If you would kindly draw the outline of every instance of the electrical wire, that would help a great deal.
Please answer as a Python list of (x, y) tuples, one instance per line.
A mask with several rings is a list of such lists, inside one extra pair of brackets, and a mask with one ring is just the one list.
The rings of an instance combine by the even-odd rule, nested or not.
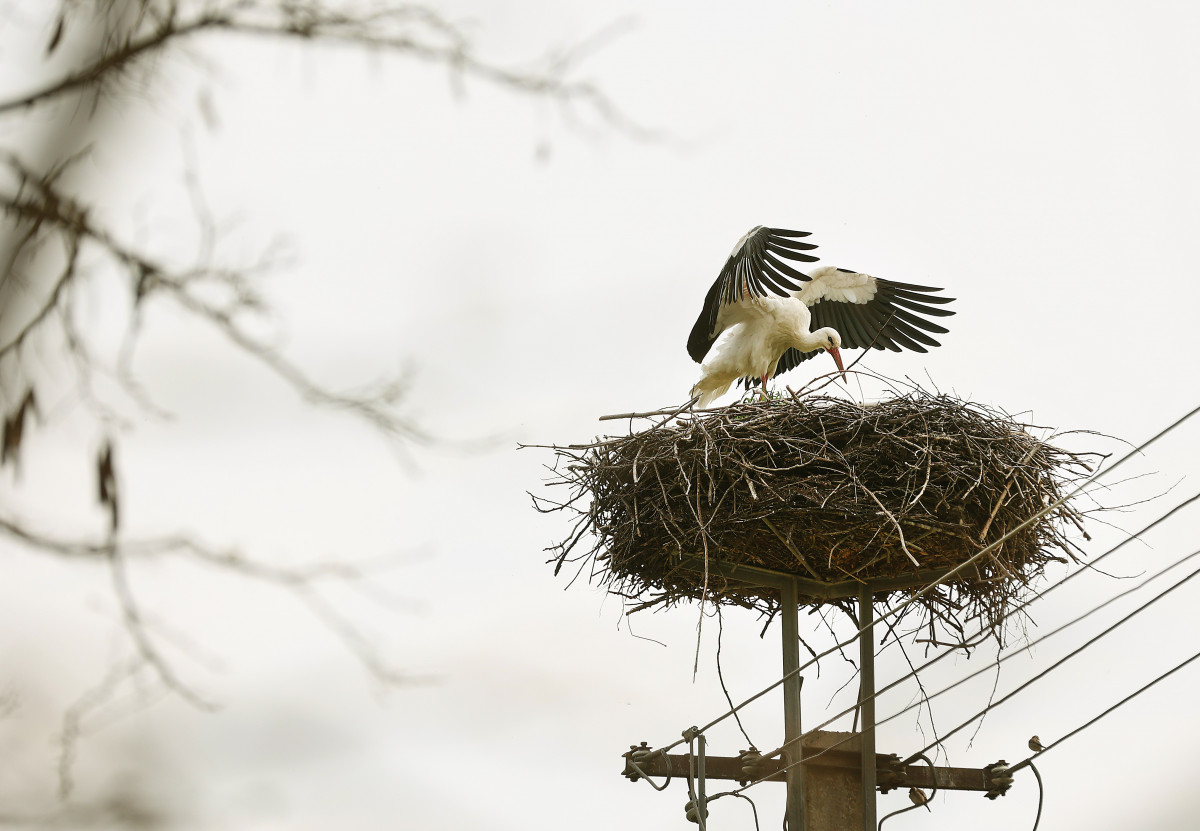
[[(744, 799), (750, 803), (753, 813), (756, 831), (761, 831), (757, 809), (753, 799), (740, 792), (742, 788), (735, 791), (728, 791), (715, 794), (707, 798), (707, 803), (711, 804), (717, 800), (724, 797), (730, 796)], [(785, 814), (783, 821), (783, 827), (787, 829), (787, 819)]]
[[(940, 584), (972, 564), (978, 559), (1001, 545), (1014, 535), (1029, 525), (1052, 511), (1080, 492), (1084, 486), (1080, 485), (1076, 490), (1054, 502), (1019, 525), (1011, 529), (998, 539), (985, 547), (968, 559), (948, 571), (936, 580), (908, 597), (904, 601), (876, 618), (873, 625), (897, 614)], [(851, 637), (818, 654), (746, 700), (699, 728), (698, 732), (704, 733), (730, 716), (736, 713), (755, 700), (776, 688), (823, 658), (855, 642), (868, 627), (861, 627)], [(682, 738), (660, 749), (666, 752), (682, 744)]]
[(1030, 762), (1028, 766), (1035, 775), (1038, 785), (1038, 807), (1034, 825), (1032, 831), (1037, 831), (1042, 813), (1044, 792), (1044, 786), (1042, 778), (1036, 767)]
[(901, 765), (910, 764), (926, 752), (969, 725), (981, 716), (1003, 703), (1086, 649), (1125, 623), (1200, 574), (1199, 567), (1182, 579), (1166, 589), (1087, 641), (998, 700), (990, 703), (985, 708), (945, 734), (937, 741), (923, 748), (915, 754), (910, 755)]
[[(921, 754), (936, 746), (954, 733), (959, 731), (992, 708), (1011, 697), (1108, 633), (1199, 574), (1199, 567), (1184, 578), (1145, 603), (1073, 652), (974, 716), (920, 751)], [(1123, 597), (1146, 586), (1166, 573), (1200, 554), (1199, 550), (1174, 562), (1134, 587), (1118, 594), (1029, 644), (1023, 649), (1002, 657), (1002, 661), (1071, 626), (1102, 608)], [(1175, 507), (1093, 561), (1093, 565), (1144, 532), (1159, 524), (1183, 508), (1200, 498), (1199, 493), (1175, 506)], [(802, 734), (800, 738), (785, 744), (763, 757), (768, 759), (780, 754), (788, 746), (821, 729), (855, 708), (851, 706), (819, 726)], [(989, 670), (994, 665), (990, 664), (928, 697), (933, 698), (958, 686), (981, 673)], [(803, 763), (809, 763), (814, 759), (855, 739), (857, 734), (847, 737), (805, 759)], [(876, 722), (876, 726), (888, 722), (917, 706), (920, 702), (907, 706), (894, 714)], [(911, 673), (876, 692), (876, 696), (894, 687), (917, 673)], [(1084, 570), (1072, 573), (1043, 593), (1043, 597)], [(749, 783), (730, 794), (736, 795), (770, 777), (766, 777)], [(952, 653), (947, 651), (922, 665), (917, 672)], [(783, 767), (784, 771), (802, 762), (793, 762)], [(902, 764), (910, 764), (916, 756), (912, 756)]]
[[(876, 722), (877, 725), (885, 723), (939, 696), (956, 688), (1007, 660), (1030, 650), (1037, 645), (1077, 624), (1120, 599), (1140, 590), (1170, 571), (1200, 555), (1200, 548), (1183, 558), (1172, 563), (1135, 586), (1117, 594), (1069, 621), (1031, 641), (1016, 650), (1005, 653), (994, 661), (935, 692), (924, 696), (921, 700), (908, 706), (894, 714)], [(826, 726), (832, 721), (854, 708), (849, 708), (820, 727)], [(904, 680), (917, 674), (911, 672)]]
[[(743, 794), (728, 794), (746, 800), (750, 804), (753, 814), (754, 822), (756, 831), (761, 831), (756, 804), (754, 803), (753, 799)], [(716, 797), (714, 796), (709, 802), (713, 801)]]
[[(721, 662), (721, 653), (723, 634), (723, 616), (719, 605), (717, 608), (718, 631), (716, 653), (716, 666), (719, 683), (726, 700), (731, 708), (734, 706), (729, 692), (724, 680)], [(755, 749), (755, 744), (749, 736), (747, 731), (738, 714), (734, 711), (733, 715), (740, 731), (751, 749)]]
[[(1195, 415), (1200, 411), (1200, 406), (1197, 406), (1146, 441), (1134, 448), (1110, 467), (1090, 477), (1067, 495), (1052, 503), (1035, 515), (1008, 532), (998, 540), (982, 549), (963, 563), (947, 572), (936, 581), (930, 584), (918, 592), (910, 596), (903, 602), (878, 617), (877, 622), (881, 622), (897, 614), (913, 602), (1005, 541), (1014, 534), (1021, 530), (1031, 523), (1046, 515), (1070, 499), (1082, 492), (1087, 485), (1114, 471), (1134, 455), (1143, 451)], [(867, 627), (863, 626), (852, 637), (819, 654), (815, 654), (811, 660), (791, 671), (775, 682), (752, 696), (702, 727), (687, 731), (693, 735), (702, 734), (714, 726), (785, 682), (791, 677), (798, 674), (824, 657), (852, 643), (863, 634)], [(1200, 493), (1174, 507), (1174, 508), (1145, 527), (1135, 534), (1131, 535), (1095, 560), (1086, 568), (1093, 568), (1097, 562), (1165, 520), (1200, 497)], [(1200, 651), (1186, 661), (1124, 699), (1092, 720), (1063, 737), (1060, 742), (1091, 725), (1126, 702), (1200, 656)], [(735, 796), (745, 798), (742, 792), (766, 780), (764, 778), (749, 783), (735, 790), (716, 795), (706, 801), (712, 801), (723, 796)], [(985, 712), (1013, 695), (1054, 668), (1050, 667), (1020, 688), (1010, 693), (999, 702), (995, 702), (982, 712)], [(1043, 597), (1055, 588), (1059, 587), (1087, 569), (1081, 569), (1065, 577), (1062, 581), (1043, 592), (1039, 597)], [(898, 681), (872, 694), (874, 698), (917, 672), (916, 670)], [(680, 739), (665, 747), (660, 748), (658, 752), (663, 754), (682, 743), (686, 739)], [(1012, 769), (1017, 770), (1024, 766), (1032, 766), (1032, 756)], [(949, 650), (921, 667), (923, 668), (950, 654)], [(1008, 613), (1004, 617), (1028, 606), (1028, 602)], [(783, 770), (786, 770), (802, 762), (796, 761), (787, 765)], [(1093, 639), (1075, 652), (1081, 651), (1097, 639)], [(1139, 611), (1160, 598), (1156, 598), (1136, 611)], [(942, 739), (923, 749), (926, 750), (940, 743)], [(821, 752), (821, 753), (838, 746), (846, 740), (838, 744)], [(1041, 807), (1039, 802), (1038, 822), (1040, 820), (1040, 813)], [(961, 729), (961, 725), (946, 736)], [(755, 818), (757, 824), (757, 812), (755, 807)], [(1064, 661), (1076, 653), (1072, 652)], [(1096, 638), (1101, 637), (1114, 626)], [(777, 755), (778, 750), (769, 755)], [(971, 719), (968, 723), (978, 717), (978, 715)], [(1124, 622), (1128, 617), (1117, 624)], [(814, 731), (808, 731), (807, 735)], [(1040, 785), (1040, 774), (1038, 777)]]
[[(1169, 565), (1138, 585), (1118, 594), (1084, 613), (1073, 620), (1038, 638), (1018, 650), (999, 658), (997, 664), (1031, 648), (1042, 641), (1068, 628), (1115, 601), (1142, 588), (1200, 553), (1199, 550)], [(1174, 507), (1092, 561), (1088, 566), (1092, 567), (1127, 544), (1166, 520), (1184, 508), (1200, 499), (1200, 492)], [(937, 655), (914, 670), (873, 693), (866, 700), (871, 700), (916, 676), (922, 671), (953, 654), (951, 649)], [(858, 709), (861, 701), (846, 708), (800, 736), (801, 740), (826, 727), (843, 716)], [(936, 697), (991, 669), (996, 663), (989, 664), (930, 696), (926, 700)], [(1087, 569), (1079, 569), (1048, 588), (1037, 599), (1044, 597), (1082, 573), (1086, 573)], [(1000, 622), (1028, 607), (1033, 601), (1029, 601), (1007, 612), (999, 618)], [(920, 701), (876, 723), (883, 724), (920, 705)], [(766, 754), (765, 758), (774, 758), (787, 744)], [(832, 750), (853, 739), (848, 738), (825, 749)], [(968, 639), (968, 642), (983, 633), (982, 628)]]
[[(1001, 545), (1014, 535), (1050, 513), (1083, 491), (1088, 485), (1113, 472), (1135, 455), (1142, 452), (1192, 417), (1200, 412), (1199, 405), (1144, 442), (1135, 447), (1109, 467), (1092, 475), (1066, 495), (1056, 500), (973, 555), (897, 605), (876, 618), (875, 623), (879, 623), (897, 614), (936, 587)], [(701, 733), (705, 732), (788, 680), (832, 653), (855, 642), (867, 627), (862, 627), (851, 637), (818, 654), (770, 685), (698, 729)], [(664, 753), (682, 744), (682, 738), (660, 749)]]
[[(669, 768), (665, 780), (661, 786), (654, 783), (650, 777), (639, 765), (633, 754), (638, 751), (632, 751), (627, 757), (629, 764), (639, 776), (644, 781), (657, 791), (663, 791), (669, 785), (672, 780), (673, 776)], [(652, 758), (654, 754), (645, 756), (643, 761)]]
[[(1014, 534), (1046, 515), (1084, 490), (1087, 485), (1112, 472), (1134, 455), (1143, 451), (1200, 411), (1198, 406), (1125, 455), (1110, 467), (1090, 477), (1067, 495), (1054, 502), (974, 555), (898, 605), (878, 617), (876, 623), (892, 617), (925, 594), (1001, 544)], [(1124, 623), (1200, 573), (1197, 569), (1067, 655), (1063, 658), (955, 728), (901, 763), (907, 765), (918, 759), (924, 759), (932, 766), (932, 762), (923, 754), (971, 723), (977, 718), (999, 705), (1044, 676)], [(1039, 799), (1034, 831), (1039, 827), (1043, 804), (1044, 786), (1039, 772), (1033, 762), (1035, 757), (1091, 726), (1109, 714), (1200, 657), (1198, 652), (1062, 737), (1051, 745), (1010, 768), (1013, 773), (1028, 766), (1034, 773), (1039, 785)], [(720, 716), (703, 727), (687, 732), (694, 736), (701, 734), (780, 685), (826, 656), (854, 642), (870, 627), (863, 626), (852, 637), (817, 655), (807, 662)], [(1039, 599), (1067, 582), (1133, 540), (1200, 498), (1200, 492), (1175, 507), (1136, 533), (1131, 535), (1095, 560), (1069, 575), (1039, 595)], [(1146, 585), (1196, 555), (1197, 551), (1158, 572), (1138, 586), (1121, 593), (1094, 607), (1082, 615), (1034, 641), (1021, 650), (998, 659), (998, 663), (1065, 629), (1113, 602)], [(767, 779), (764, 777), (734, 790), (715, 795), (707, 799), (706, 803), (727, 796), (738, 797), (750, 801), (757, 831), (759, 827), (756, 804), (741, 792)], [(910, 674), (871, 694), (873, 698), (916, 675), (920, 670), (913, 670)], [(929, 697), (935, 697), (980, 674), (976, 672)], [(695, 805), (696, 799), (693, 776), (688, 776), (689, 793)], [(707, 806), (703, 805), (696, 805), (702, 829), (706, 826), (703, 815)], [(664, 754), (687, 739), (681, 739), (657, 751)], [(922, 665), (922, 670), (952, 652), (947, 651)], [(1029, 601), (1004, 615), (1001, 620), (1027, 607), (1034, 601)], [(910, 706), (876, 724), (881, 724), (906, 712), (916, 705)], [(879, 823), (881, 829), (884, 820), (898, 813), (918, 807), (914, 805), (886, 816)], [(820, 726), (823, 727), (855, 708), (849, 708)], [(694, 760), (689, 741), (689, 769)], [(783, 772), (800, 763), (799, 760), (786, 765)], [(787, 745), (768, 755), (777, 755)], [(846, 741), (818, 753), (822, 754)], [(805, 736), (815, 731), (807, 731)]]
[(1011, 767), (1010, 771), (1015, 772), (1025, 767), (1033, 767), (1032, 760), (1037, 757), (1060, 745), (1065, 741), (1078, 733), (1091, 726), (1123, 705), (1197, 659), (1200, 658), (1200, 652), (1197, 652), (1190, 657), (1108, 708), (1087, 722), (1079, 726), (1045, 748)]

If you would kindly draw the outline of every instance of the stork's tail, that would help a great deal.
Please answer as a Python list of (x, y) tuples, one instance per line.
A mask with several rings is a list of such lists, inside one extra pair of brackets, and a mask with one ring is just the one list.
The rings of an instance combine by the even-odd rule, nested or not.
[(733, 382), (715, 382), (707, 378), (703, 378), (690, 390), (690, 395), (697, 398), (695, 408), (704, 409), (710, 406), (712, 402), (724, 395), (730, 388)]

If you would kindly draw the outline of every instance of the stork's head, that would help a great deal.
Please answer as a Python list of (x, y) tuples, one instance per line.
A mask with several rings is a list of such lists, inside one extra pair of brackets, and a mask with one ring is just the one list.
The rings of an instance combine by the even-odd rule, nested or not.
[(840, 355), (841, 339), (840, 334), (834, 329), (830, 327), (824, 327), (813, 333), (818, 339), (818, 346), (829, 353), (833, 358), (839, 370), (842, 374), (843, 380), (845, 380), (845, 369)]

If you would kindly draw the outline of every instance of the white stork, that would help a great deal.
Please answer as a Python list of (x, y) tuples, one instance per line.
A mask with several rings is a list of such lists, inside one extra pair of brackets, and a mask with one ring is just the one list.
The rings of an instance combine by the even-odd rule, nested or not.
[(819, 259), (805, 252), (818, 246), (799, 240), (810, 233), (757, 226), (740, 239), (704, 300), (704, 305), (688, 339), (688, 354), (701, 365), (701, 377), (690, 392), (701, 409), (728, 391), (733, 383), (743, 378), (747, 388), (762, 383), (764, 394), (768, 380), (824, 350), (830, 353), (844, 377), (840, 347), (921, 351), (940, 344), (926, 333), (944, 333), (948, 330), (921, 316), (947, 316), (955, 313), (938, 306), (954, 299), (931, 294), (942, 289), (895, 282), (839, 268), (821, 267), (807, 275), (783, 261), (814, 262)]

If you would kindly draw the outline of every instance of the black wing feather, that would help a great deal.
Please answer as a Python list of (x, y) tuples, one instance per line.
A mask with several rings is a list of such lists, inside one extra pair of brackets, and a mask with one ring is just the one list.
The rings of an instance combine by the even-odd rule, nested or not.
[[(894, 342), (890, 325), (891, 319), (890, 311), (884, 311), (864, 304), (854, 306), (850, 312), (858, 323), (861, 331), (860, 337), (851, 343), (843, 339), (843, 345), (852, 348), (866, 348), (871, 347), (893, 351), (901, 351), (902, 347)], [(832, 325), (836, 327), (833, 323), (825, 324), (826, 313), (824, 309), (818, 313), (818, 306), (847, 305), (830, 303), (823, 301), (812, 308), (813, 317), (810, 329), (814, 330), (824, 325)]]
[(767, 251), (764, 255), (765, 263), (779, 272), (799, 281), (804, 282), (809, 281), (809, 276), (804, 274), (788, 265)]
[(802, 252), (816, 248), (815, 244), (800, 242), (795, 239), (808, 236), (809, 232), (767, 228), (760, 225), (748, 234), (739, 248), (732, 253), (706, 296), (703, 307), (688, 338), (688, 354), (697, 362), (702, 362), (717, 337), (716, 322), (722, 306), (748, 298), (768, 295), (789, 296), (789, 289), (796, 290), (801, 287), (792, 281), (806, 282), (810, 280), (808, 276), (784, 263), (783, 259), (795, 262), (815, 262), (819, 258)]
[(911, 339), (929, 346), (938, 346), (941, 344), (931, 337), (915, 325), (909, 321), (898, 317), (893, 318), (893, 322), (899, 332), (904, 334)]
[(778, 284), (792, 291), (798, 291), (803, 287), (787, 277), (768, 263), (764, 263), (764, 273), (770, 274), (773, 281)]
[(876, 295), (871, 301), (859, 304), (823, 299), (809, 308), (812, 315), (811, 330), (829, 326), (841, 333), (844, 347), (886, 349), (894, 351), (909, 350), (926, 353), (927, 347), (940, 346), (939, 342), (927, 333), (944, 334), (949, 330), (929, 320), (925, 316), (944, 317), (955, 313), (951, 310), (932, 305), (951, 303), (953, 299), (934, 294), (939, 288), (876, 279)]
[[(798, 350), (794, 348), (789, 348), (780, 359), (776, 367), (775, 376), (794, 368), (802, 362), (818, 355), (823, 350), (818, 350), (806, 353), (802, 353)], [(753, 379), (756, 384), (760, 379)]]
[(866, 334), (868, 339), (858, 346), (865, 349), (874, 343), (874, 348), (899, 352), (906, 348), (920, 348), (904, 334), (899, 310), (888, 305), (867, 303), (851, 307), (867, 327)]
[[(815, 249), (819, 246), (813, 243), (801, 242), (775, 235), (766, 239), (767, 247), (774, 249), (783, 249), (798, 252), (802, 252)], [(800, 256), (806, 257), (811, 255), (801, 254)]]
[[(818, 246), (808, 244), (785, 245), (774, 241), (768, 241), (764, 247), (765, 249), (787, 258), (803, 262), (816, 262), (819, 258), (815, 256), (803, 253), (804, 250), (809, 250)], [(801, 245), (805, 246), (800, 249)]]
[[(847, 340), (842, 341), (844, 346), (849, 346), (850, 342), (857, 344), (865, 344), (871, 342), (871, 336), (864, 322), (861, 320), (859, 315), (851, 314), (846, 314), (847, 334), (851, 337)], [(840, 334), (842, 329), (838, 329)]]
[[(877, 316), (878, 311), (869, 304), (855, 305), (822, 300), (809, 309), (812, 316), (810, 327), (812, 331), (827, 326), (837, 329), (842, 338), (843, 348), (865, 348), (873, 344), (878, 348), (884, 348), (896, 351), (901, 351), (882, 330), (886, 324), (888, 315), (884, 314), (882, 318)], [(834, 316), (834, 307), (849, 307), (848, 313), (856, 323), (855, 331), (846, 331), (840, 328)]]
[[(941, 308), (928, 307), (914, 301), (901, 297), (896, 297), (891, 300), (893, 306), (914, 312), (920, 315), (929, 315), (941, 317), (945, 316), (954, 315), (953, 311)], [(933, 324), (928, 321), (924, 321), (932, 326), (937, 326), (937, 324)], [(943, 333), (947, 330), (941, 329)]]
[[(902, 289), (894, 289), (889, 287), (890, 296), (898, 298), (903, 298), (925, 304), (933, 303), (936, 304), (946, 304), (952, 302), (954, 298), (929, 295)], [(953, 312), (942, 312), (945, 314), (953, 314)]]

